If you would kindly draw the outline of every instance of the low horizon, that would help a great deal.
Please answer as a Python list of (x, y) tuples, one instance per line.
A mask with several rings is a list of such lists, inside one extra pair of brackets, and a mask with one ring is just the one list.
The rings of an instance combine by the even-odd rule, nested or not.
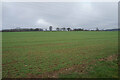
[[(96, 30), (98, 28), (99, 30), (103, 30), (114, 29), (120, 29), (120, 28), (112, 28), (100, 29), (98, 27), (94, 28), (96, 29), (86, 29), (79, 27), (75, 27), (77, 28), (71, 28), (72, 30), (77, 29), (92, 30)], [(13, 29), (41, 29), (46, 30), (46, 29), (49, 30), (49, 26), (48, 28), (44, 29), (40, 27), (35, 27), (31, 28), (27, 27), (18, 27), (14, 28), (10, 28)], [(65, 27), (56, 27), (58, 28), (62, 29), (60, 28), (65, 28)], [(4, 30), (11, 30), (9, 29), (1, 29)], [(56, 30), (53, 26), (53, 29), (51, 30)], [(67, 28), (65, 29), (69, 28), (71, 27), (66, 27)]]

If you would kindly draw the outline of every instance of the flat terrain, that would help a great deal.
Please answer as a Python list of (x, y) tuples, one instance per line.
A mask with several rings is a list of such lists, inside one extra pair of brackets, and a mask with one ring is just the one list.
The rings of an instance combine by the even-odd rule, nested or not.
[(3, 57), (2, 61), (3, 75), (2, 73), (3, 78), (32, 78), (48, 78), (46, 77), (55, 78), (117, 78), (118, 76), (118, 68), (117, 64), (118, 64), (117, 60), (118, 48), (118, 32), (114, 31), (114, 32), (105, 31), (107, 32), (98, 32), (94, 31), (84, 32), (80, 31), (82, 32), (4, 32), (2, 33), (3, 37), (2, 52), (2, 57)]

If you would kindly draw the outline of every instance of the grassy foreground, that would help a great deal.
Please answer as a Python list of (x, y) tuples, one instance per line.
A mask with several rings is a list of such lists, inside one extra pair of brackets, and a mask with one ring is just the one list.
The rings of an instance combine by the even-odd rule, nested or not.
[(3, 67), (2, 74), (3, 78), (48, 78), (46, 77), (55, 78), (117, 78), (118, 76), (118, 68), (117, 64), (118, 64), (117, 60), (118, 48), (118, 32), (94, 32), (90, 31), (92, 32), (3, 32), (2, 34), (3, 38), (2, 47), (2, 69)]

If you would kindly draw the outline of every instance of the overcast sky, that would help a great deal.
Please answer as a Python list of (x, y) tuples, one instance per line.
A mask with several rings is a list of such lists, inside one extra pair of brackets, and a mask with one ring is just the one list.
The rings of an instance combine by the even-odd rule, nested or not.
[(39, 28), (48, 29), (49, 26), (53, 26), (54, 30), (57, 27), (64, 27), (77, 28), (92, 29), (96, 29), (97, 27), (100, 29), (104, 29), (117, 28), (118, 20), (118, 3), (112, 2), (75, 2), (4, 2), (3, 5), (3, 29), (9, 29), (18, 27), (25, 28)]

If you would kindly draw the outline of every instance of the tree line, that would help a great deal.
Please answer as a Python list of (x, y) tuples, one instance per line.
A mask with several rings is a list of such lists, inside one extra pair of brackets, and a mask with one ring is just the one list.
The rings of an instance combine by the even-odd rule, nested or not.
[(6, 29), (1, 31), (4, 32), (18, 32), (31, 31), (43, 31), (43, 29), (39, 28), (34, 28), (36, 29), (30, 28), (31, 29), (27, 28), (29, 29)]
[(26, 29), (22, 28), (10, 29), (1, 30), (3, 31), (1, 32), (19, 32), (30, 31), (99, 31), (99, 29), (97, 27), (96, 30), (88, 30), (80, 28), (71, 29), (70, 27), (66, 28), (65, 27), (61, 28), (57, 27), (56, 30), (53, 30), (53, 27), (51, 25), (48, 30), (47, 29), (37, 28), (33, 29), (33, 28), (28, 29), (30, 28), (24, 28)]

